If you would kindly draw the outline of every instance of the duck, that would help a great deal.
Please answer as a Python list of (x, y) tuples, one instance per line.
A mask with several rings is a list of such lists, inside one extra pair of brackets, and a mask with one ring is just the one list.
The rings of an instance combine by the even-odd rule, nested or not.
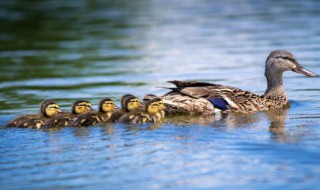
[(93, 110), (92, 107), (92, 105), (89, 101), (85, 100), (77, 100), (72, 104), (71, 111), (72, 112), (62, 112), (52, 117), (45, 122), (42, 127), (43, 128), (47, 129), (50, 128), (65, 127), (71, 125), (73, 122), (79, 115)]
[(127, 94), (123, 95), (120, 101), (121, 103), (121, 109), (114, 109), (113, 113), (112, 111), (112, 115), (109, 119), (108, 122), (114, 123), (119, 121), (120, 117), (123, 115), (133, 111), (141, 108), (140, 100), (135, 96), (131, 94)]
[(160, 102), (162, 101), (161, 98), (153, 98), (145, 103), (143, 112), (142, 110), (137, 109), (131, 112), (129, 112), (125, 114), (120, 117), (119, 122), (129, 124), (136, 124), (138, 123), (153, 122), (151, 123), (158, 122), (165, 117), (164, 116), (162, 112), (163, 107), (162, 109)]
[(318, 77), (317, 74), (304, 68), (303, 66), (299, 64), (293, 54), (285, 50), (273, 50), (268, 56), (265, 63), (265, 76), (267, 80), (267, 88), (263, 95), (258, 95), (251, 92), (234, 87), (204, 82), (192, 81), (180, 81), (176, 80), (172, 81), (168, 81), (176, 86), (173, 88), (167, 88), (171, 91), (161, 97), (166, 105), (167, 113), (172, 114), (197, 114), (201, 115), (212, 114), (219, 112), (225, 113), (229, 112), (242, 113), (248, 114), (260, 111), (264, 111), (272, 109), (282, 108), (288, 104), (288, 98), (285, 92), (283, 84), (283, 73), (287, 71), (291, 71), (310, 77)]
[(73, 125), (78, 127), (83, 126), (85, 127), (94, 125), (98, 123), (103, 123), (108, 121), (112, 114), (112, 112), (115, 107), (114, 101), (109, 98), (102, 98), (104, 99), (100, 100), (99, 106), (99, 110), (97, 111), (92, 111), (84, 113), (78, 116), (75, 121)]
[(38, 114), (29, 114), (18, 117), (8, 122), (6, 126), (9, 127), (28, 128), (35, 128), (39, 129), (47, 120), (61, 112), (59, 105), (54, 102), (51, 100), (45, 100), (41, 102), (40, 107), (40, 113)]
[(166, 114), (166, 109), (164, 101), (159, 97), (157, 95), (151, 94), (147, 94), (142, 97), (143, 103), (145, 106), (147, 103), (147, 102), (155, 98), (160, 98), (159, 102), (158, 103), (160, 107), (160, 110), (158, 114), (162, 115), (159, 117), (164, 118)]

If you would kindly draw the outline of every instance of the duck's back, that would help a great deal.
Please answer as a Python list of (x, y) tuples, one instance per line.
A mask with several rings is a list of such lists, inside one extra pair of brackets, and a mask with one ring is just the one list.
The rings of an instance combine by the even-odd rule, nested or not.
[(79, 115), (75, 121), (74, 122), (74, 126), (79, 126), (77, 127), (84, 126), (89, 126), (94, 125), (98, 123), (101, 123), (108, 122), (108, 120), (111, 116), (111, 112), (109, 113), (103, 113), (96, 111), (93, 111), (89, 112)]
[(29, 128), (31, 128), (36, 127), (40, 125), (40, 123), (44, 123), (43, 122), (47, 118), (40, 114), (26, 114), (28, 115), (23, 115), (12, 120), (8, 122), (6, 126), (9, 127)]
[(168, 113), (195, 114), (202, 114), (200, 115), (212, 114), (218, 111), (227, 111), (243, 113), (251, 113), (266, 110), (270, 108), (273, 104), (268, 103), (265, 98), (248, 91), (242, 90), (234, 87), (218, 85), (213, 84), (206, 86), (207, 83), (199, 83), (197, 86), (197, 82), (187, 83), (181, 81), (177, 81), (177, 88), (170, 88), (172, 91), (162, 97), (163, 101), (165, 102)]
[(67, 112), (62, 112), (50, 118), (43, 124), (42, 128), (51, 128), (64, 127), (70, 125), (71, 122), (76, 118), (76, 114), (74, 114)]

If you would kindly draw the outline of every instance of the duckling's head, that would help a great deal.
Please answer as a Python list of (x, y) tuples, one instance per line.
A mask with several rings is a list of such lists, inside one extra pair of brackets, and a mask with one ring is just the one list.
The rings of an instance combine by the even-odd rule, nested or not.
[(60, 112), (61, 112), (59, 105), (54, 102), (50, 100), (46, 100), (41, 103), (41, 107), (40, 110), (43, 115), (47, 117), (50, 117)]
[(81, 114), (92, 110), (92, 105), (89, 101), (85, 100), (78, 100), (74, 102), (72, 106), (72, 113), (75, 114)]
[(142, 99), (143, 101), (144, 106), (146, 103), (152, 99), (157, 98), (158, 98), (156, 95), (152, 94), (148, 94), (144, 96), (143, 97)]
[(115, 107), (114, 101), (109, 98), (105, 98), (101, 100), (99, 104), (99, 111), (103, 113), (109, 112), (113, 110)]
[(165, 106), (164, 101), (157, 96), (153, 94), (148, 94), (144, 96), (143, 97), (143, 104), (146, 105), (148, 101), (149, 101), (155, 98), (159, 98), (160, 99), (159, 104), (159, 105), (161, 109), (165, 109)]
[(134, 110), (138, 108), (139, 108), (140, 104), (140, 102), (138, 98), (134, 96), (130, 95), (132, 96), (128, 96), (122, 99), (123, 102), (121, 103), (122, 107), (123, 110), (127, 112), (133, 111)]
[(127, 94), (123, 95), (120, 101), (121, 103), (121, 107), (124, 111), (125, 109), (124, 108), (126, 107), (125, 103), (125, 99), (129, 97), (135, 97), (131, 94)]
[(150, 114), (152, 115), (157, 113), (163, 109), (164, 105), (162, 105), (163, 102), (161, 98), (153, 98), (153, 99), (147, 102), (146, 101), (145, 107), (145, 111)]
[(318, 75), (304, 68), (298, 63), (293, 54), (285, 50), (276, 50), (271, 52), (267, 58), (266, 63), (266, 69), (265, 74), (267, 78), (274, 73), (278, 73), (281, 74), (286, 71), (292, 71), (311, 77), (319, 76)]

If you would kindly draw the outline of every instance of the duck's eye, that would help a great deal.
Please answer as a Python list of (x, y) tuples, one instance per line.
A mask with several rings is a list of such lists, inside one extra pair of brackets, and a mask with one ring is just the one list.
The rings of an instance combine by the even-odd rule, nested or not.
[(290, 57), (280, 57), (283, 59), (288, 60), (294, 62), (294, 60)]

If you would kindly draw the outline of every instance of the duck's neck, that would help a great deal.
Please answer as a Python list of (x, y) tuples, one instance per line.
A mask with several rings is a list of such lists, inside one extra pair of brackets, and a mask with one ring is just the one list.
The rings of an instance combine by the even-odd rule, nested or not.
[(271, 73), (270, 71), (266, 70), (267, 86), (267, 90), (266, 90), (264, 95), (266, 98), (275, 99), (275, 100), (280, 98), (281, 97), (286, 99), (287, 97), (285, 93), (283, 85), (283, 81), (282, 77), (283, 73), (281, 72), (275, 72)]

